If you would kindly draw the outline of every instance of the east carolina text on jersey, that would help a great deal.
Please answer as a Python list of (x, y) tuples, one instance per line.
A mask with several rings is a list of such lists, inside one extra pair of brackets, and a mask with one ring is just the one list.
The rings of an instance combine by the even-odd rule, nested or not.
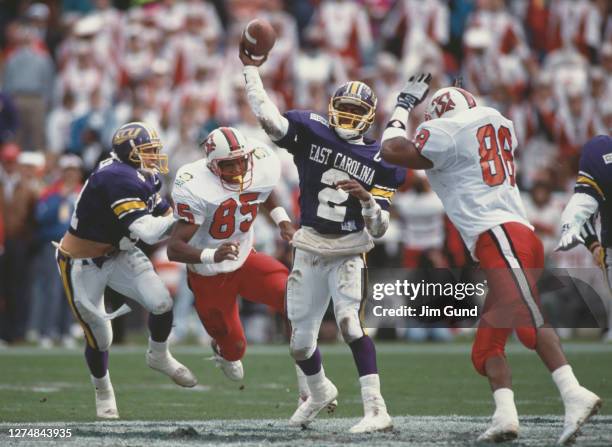
[(79, 195), (69, 229), (70, 233), (80, 238), (103, 243), (107, 243), (119, 247), (119, 241), (124, 237), (129, 236), (128, 226), (138, 218), (148, 214), (161, 215), (168, 211), (169, 205), (159, 194), (161, 187), (161, 180), (157, 175), (145, 174), (112, 157), (101, 162), (88, 179)]
[(363, 230), (364, 222), (361, 213), (362, 206), (357, 199), (342, 190), (336, 189), (335, 185), (339, 180), (356, 179), (364, 187), (385, 210), (389, 208), (392, 196), (405, 179), (405, 170), (386, 163), (379, 157), (380, 143), (366, 140), (366, 144), (356, 144), (340, 139), (329, 126), (325, 118), (311, 111), (290, 111), (284, 114), (289, 122), (288, 133), (275, 144), (288, 150), (294, 157), (300, 180), (300, 199), (301, 225), (311, 227), (321, 234), (347, 234)]

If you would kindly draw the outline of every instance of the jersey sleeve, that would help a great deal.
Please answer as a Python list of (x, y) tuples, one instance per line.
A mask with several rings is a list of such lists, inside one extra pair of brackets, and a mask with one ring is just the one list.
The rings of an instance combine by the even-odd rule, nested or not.
[(585, 193), (591, 196), (597, 200), (600, 206), (606, 198), (602, 188), (598, 182), (598, 176), (599, 172), (604, 167), (599, 165), (603, 163), (603, 158), (597, 154), (599, 154), (595, 147), (591, 148), (587, 142), (582, 150), (579, 165), (579, 170), (574, 191), (577, 193)]
[(149, 196), (149, 191), (146, 183), (135, 177), (129, 176), (117, 175), (110, 178), (106, 183), (107, 194), (111, 210), (123, 227), (127, 228), (137, 219), (145, 215), (150, 214), (147, 203)]
[(167, 211), (170, 207), (170, 205), (166, 199), (160, 195), (159, 191), (158, 193), (156, 193), (154, 197), (155, 203), (155, 207), (153, 211), (153, 216), (163, 216)]
[(433, 169), (441, 169), (447, 166), (456, 159), (456, 153), (454, 141), (448, 133), (441, 129), (426, 122), (420, 125), (417, 129), (416, 136), (414, 142), (417, 149), (422, 155), (433, 163)]
[(294, 155), (300, 155), (304, 147), (309, 129), (306, 123), (308, 116), (308, 112), (295, 110), (292, 110), (285, 113), (284, 116), (288, 121), (289, 124), (287, 134), (279, 140), (275, 141), (275, 144), (286, 149), (290, 153)]
[(206, 207), (205, 202), (194, 195), (186, 184), (179, 181), (182, 173), (179, 170), (172, 193), (172, 197), (174, 204), (174, 215), (178, 220), (197, 225), (202, 225), (205, 220)]
[(389, 209), (394, 195), (399, 187), (404, 183), (406, 175), (405, 169), (393, 168), (389, 168), (378, 171), (373, 185), (369, 192), (377, 203), (378, 203), (384, 211)]

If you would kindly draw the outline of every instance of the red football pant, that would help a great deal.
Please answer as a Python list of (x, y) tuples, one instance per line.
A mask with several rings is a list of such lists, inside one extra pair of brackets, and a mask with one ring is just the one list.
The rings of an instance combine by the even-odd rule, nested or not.
[(472, 351), (472, 361), (475, 368), (480, 374), (485, 375), (485, 364), (487, 359), (491, 357), (505, 356), (505, 346), (508, 336), (515, 330), (520, 341), (528, 348), (535, 349), (537, 329), (545, 323), (540, 309), (539, 296), (536, 284), (544, 264), (544, 255), (542, 243), (532, 230), (520, 223), (510, 222), (495, 227), (480, 235), (476, 245), (476, 254), (485, 272), (489, 289)]
[(195, 297), (195, 306), (200, 319), (206, 330), (217, 344), (219, 352), (223, 358), (229, 361), (235, 361), (242, 358), (246, 349), (246, 340), (240, 319), (237, 298), (237, 294), (250, 301), (265, 304), (278, 313), (285, 314), (285, 289), (289, 271), (283, 264), (271, 257), (261, 253), (251, 252), (242, 266), (234, 272), (220, 274), (213, 276), (204, 276), (188, 271), (188, 280)]

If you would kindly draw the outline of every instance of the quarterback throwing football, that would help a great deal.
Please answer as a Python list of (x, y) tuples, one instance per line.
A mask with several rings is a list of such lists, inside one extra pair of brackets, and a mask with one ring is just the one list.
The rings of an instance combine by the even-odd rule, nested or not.
[(191, 372), (172, 357), (168, 350), (167, 341), (173, 322), (173, 300), (145, 254), (134, 245), (139, 239), (150, 244), (157, 243), (174, 223), (170, 205), (158, 195), (162, 184), (158, 173), (167, 173), (167, 156), (160, 154), (162, 145), (154, 129), (142, 122), (134, 122), (123, 125), (115, 133), (112, 140), (112, 156), (101, 162), (86, 182), (77, 201), (69, 229), (58, 246), (56, 256), (65, 291), (72, 310), (83, 329), (87, 341), (85, 355), (95, 389), (97, 417), (110, 419), (119, 417), (108, 368), (108, 353), (112, 340), (111, 319), (130, 310), (126, 305), (110, 315), (105, 312), (103, 293), (106, 285), (138, 302), (150, 312), (148, 324), (150, 333), (149, 346), (146, 357), (149, 366), (169, 376), (178, 384), (185, 387), (193, 387), (198, 382)]
[(364, 418), (349, 430), (355, 434), (392, 428), (392, 422), (381, 394), (374, 343), (363, 330), (359, 314), (362, 301), (362, 270), (365, 266), (364, 256), (373, 246), (372, 237), (381, 237), (388, 228), (390, 199), (404, 179), (405, 171), (389, 165), (378, 157), (380, 144), (363, 137), (374, 120), (377, 99), (372, 90), (362, 82), (348, 82), (338, 88), (330, 101), (328, 119), (312, 111), (290, 111), (282, 115), (264, 90), (257, 68), (265, 59), (252, 60), (241, 47), (240, 58), (244, 65), (247, 98), (251, 108), (265, 131), (278, 146), (285, 148), (292, 154), (299, 173), (301, 227), (294, 235), (292, 243), (295, 248), (293, 267), (287, 283), (287, 313), (292, 327), (290, 351), (298, 366), (305, 376), (300, 393), (306, 398), (290, 419), (290, 425), (307, 426), (323, 408), (336, 405), (337, 389), (325, 375), (317, 342), (320, 325), (331, 297), (338, 326), (346, 343), (350, 346), (358, 372), (364, 409)]
[(489, 289), (472, 350), (472, 362), (477, 371), (489, 379), (496, 407), (490, 427), (478, 438), (482, 441), (505, 441), (517, 438), (519, 425), (511, 383), (510, 369), (505, 356), (505, 346), (508, 336), (514, 331), (525, 346), (536, 351), (550, 372), (560, 392), (565, 408), (565, 422), (559, 443), (572, 442), (581, 427), (601, 406), (600, 398), (579, 384), (564, 354), (554, 329), (546, 325), (540, 309), (536, 273), (544, 267), (543, 247), (527, 219), (515, 180), (513, 157), (517, 142), (513, 124), (493, 108), (479, 106), (470, 93), (456, 86), (437, 90), (427, 108), (424, 122), (418, 127), (414, 143), (406, 137), (406, 125), (409, 113), (415, 105), (423, 101), (427, 93), (431, 76), (423, 74), (411, 78), (398, 97), (397, 105), (383, 134), (382, 157), (391, 163), (414, 169), (426, 169), (431, 186), (443, 203), (449, 217), (459, 231), (472, 256), (479, 261), (487, 276)]
[(291, 240), (294, 230), (286, 211), (277, 205), (272, 193), (280, 177), (280, 163), (275, 153), (262, 144), (247, 140), (238, 130), (230, 127), (221, 127), (211, 132), (201, 145), (206, 157), (181, 167), (177, 173), (172, 194), (178, 221), (172, 232), (168, 246), (168, 259), (188, 264), (188, 282), (195, 296), (195, 306), (202, 323), (211, 337), (215, 361), (227, 377), (236, 381), (242, 380), (244, 373), (241, 361), (246, 349), (246, 341), (239, 315), (237, 294), (251, 301), (265, 304), (278, 313), (285, 313), (284, 298), (288, 269), (275, 258), (253, 251), (253, 226), (260, 204), (265, 203), (285, 240)]

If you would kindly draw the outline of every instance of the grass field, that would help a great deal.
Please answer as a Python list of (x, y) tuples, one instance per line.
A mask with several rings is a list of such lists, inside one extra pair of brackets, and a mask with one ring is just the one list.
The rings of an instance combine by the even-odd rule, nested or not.
[[(246, 376), (243, 384), (231, 383), (206, 359), (212, 353), (204, 348), (178, 347), (174, 349), (175, 356), (191, 368), (201, 383), (193, 389), (181, 389), (145, 365), (144, 346), (116, 347), (111, 350), (110, 369), (121, 417), (117, 422), (96, 422), (92, 389), (81, 352), (61, 350), (43, 351), (33, 348), (19, 348), (0, 351), (0, 446), (49, 443), (59, 445), (171, 445), (187, 443), (194, 445), (236, 443), (243, 445), (332, 445), (336, 444), (389, 445), (420, 445), (426, 443), (449, 445), (472, 445), (477, 436), (487, 425), (493, 406), (486, 381), (472, 370), (469, 344), (428, 345), (378, 344), (378, 358), (383, 390), (390, 412), (395, 418), (395, 430), (391, 433), (362, 436), (348, 435), (346, 431), (362, 413), (358, 383), (350, 351), (344, 345), (322, 345), (326, 373), (339, 388), (339, 407), (333, 417), (322, 416), (306, 431), (285, 427), (286, 420), (295, 408), (297, 398), (294, 371), (286, 346), (251, 346), (244, 360)], [(507, 349), (512, 367), (516, 401), (522, 425), (519, 445), (551, 445), (561, 430), (563, 418), (562, 404), (549, 374), (534, 354), (513, 343)], [(578, 440), (579, 445), (612, 445), (612, 346), (595, 343), (573, 343), (564, 346), (579, 380), (604, 398), (604, 407)], [(74, 436), (69, 440), (46, 441), (8, 438), (8, 428), (35, 427), (71, 428)]]

